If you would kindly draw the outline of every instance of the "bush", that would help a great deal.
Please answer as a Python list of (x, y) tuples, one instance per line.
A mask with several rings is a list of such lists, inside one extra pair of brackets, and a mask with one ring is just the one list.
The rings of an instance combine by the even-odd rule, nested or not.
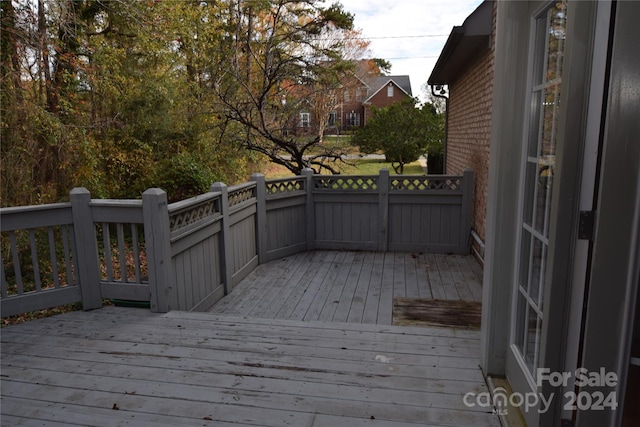
[(190, 153), (181, 153), (161, 161), (157, 165), (155, 173), (152, 182), (152, 186), (161, 188), (166, 191), (170, 202), (182, 200), (208, 191), (211, 184), (218, 180), (213, 171), (200, 160)]
[(443, 120), (432, 105), (427, 103), (420, 108), (416, 108), (416, 101), (412, 99), (373, 110), (373, 116), (364, 127), (355, 132), (353, 141), (364, 153), (373, 153), (382, 150), (396, 172), (402, 173), (406, 164), (416, 161), (422, 154), (442, 152), (444, 131)]

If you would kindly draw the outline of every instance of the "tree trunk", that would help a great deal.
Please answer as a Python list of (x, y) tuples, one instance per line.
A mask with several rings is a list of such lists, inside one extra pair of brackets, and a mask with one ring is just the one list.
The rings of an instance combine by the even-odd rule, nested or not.
[(53, 106), (58, 104), (57, 94), (51, 89), (52, 82), (50, 68), (50, 61), (48, 53), (48, 43), (47, 26), (44, 0), (38, 0), (38, 48), (39, 70), (40, 80), (39, 89), (41, 99), (46, 99), (46, 104), (51, 109)]

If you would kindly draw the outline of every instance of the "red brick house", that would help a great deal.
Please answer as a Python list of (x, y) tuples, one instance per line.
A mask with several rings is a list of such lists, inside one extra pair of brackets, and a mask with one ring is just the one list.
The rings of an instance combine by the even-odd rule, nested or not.
[(399, 75), (397, 76), (380, 76), (370, 81), (368, 96), (362, 103), (364, 112), (364, 124), (366, 124), (367, 118), (371, 116), (373, 107), (378, 108), (384, 107), (389, 105), (406, 99), (410, 99), (412, 95), (410, 79), (408, 75)]
[[(408, 75), (394, 76), (369, 76), (365, 73), (358, 73), (363, 75), (362, 79), (355, 74), (346, 76), (341, 88), (328, 96), (334, 100), (335, 106), (326, 116), (325, 134), (339, 134), (357, 128), (363, 127), (370, 116), (373, 107), (379, 108), (412, 97), (410, 79)], [(318, 131), (318, 121), (322, 116), (315, 111), (310, 101), (308, 107), (300, 110), (297, 120), (296, 133), (301, 134), (310, 134)]]
[(339, 133), (364, 126), (371, 115), (372, 107), (380, 108), (405, 99), (412, 97), (410, 79), (408, 75), (392, 76), (380, 76), (365, 78), (360, 78), (354, 75), (351, 81), (345, 83), (339, 96), (340, 101), (335, 110), (330, 113), (327, 133)]
[(444, 174), (461, 175), (465, 169), (470, 168), (475, 172), (475, 201), (472, 223), (474, 238), (473, 247), (480, 260), (483, 256), (484, 241), (486, 237), (485, 220), (487, 202), (489, 151), (491, 131), (491, 112), (493, 93), (495, 42), (495, 29), (496, 6), (494, 1), (485, 1), (459, 26), (454, 27), (428, 80), (428, 84), (434, 87), (448, 86), (447, 115), (447, 128), (445, 145)]

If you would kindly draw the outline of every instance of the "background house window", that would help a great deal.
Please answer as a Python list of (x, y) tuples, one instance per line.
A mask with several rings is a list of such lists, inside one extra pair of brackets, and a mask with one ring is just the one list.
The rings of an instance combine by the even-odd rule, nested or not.
[(393, 97), (394, 95), (394, 88), (392, 84), (389, 84), (387, 88), (387, 96), (389, 97)]
[(331, 112), (329, 115), (328, 121), (328, 125), (331, 126), (335, 126), (337, 121), (337, 113), (335, 112)]
[(359, 113), (351, 112), (352, 113), (347, 113), (347, 126), (351, 127), (352, 126), (360, 126), (360, 115)]
[(345, 102), (349, 102), (350, 100), (350, 95), (349, 90), (345, 90), (344, 93), (344, 100)]
[(300, 127), (309, 127), (310, 125), (310, 113), (304, 112), (302, 113), (300, 113)]

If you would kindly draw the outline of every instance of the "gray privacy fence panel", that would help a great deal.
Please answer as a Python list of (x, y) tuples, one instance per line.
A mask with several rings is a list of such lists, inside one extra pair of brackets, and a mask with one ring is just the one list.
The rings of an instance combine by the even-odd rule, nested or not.
[(307, 178), (298, 176), (290, 178), (265, 181), (265, 211), (266, 233), (264, 237), (266, 249), (265, 260), (271, 260), (294, 254), (307, 249)]
[(315, 222), (315, 247), (321, 249), (343, 249), (374, 250), (378, 248), (379, 225), (378, 204), (377, 196), (361, 195), (314, 195), (316, 224)]
[(258, 264), (257, 232), (256, 228), (257, 200), (257, 186), (255, 182), (251, 182), (231, 187), (228, 190), (229, 220), (229, 257), (227, 261), (231, 276), (231, 288), (237, 284), (252, 271)]
[(466, 170), (463, 176), (389, 176), (388, 170), (381, 170), (379, 176), (314, 176), (312, 190), (314, 225), (313, 247), (327, 249), (346, 249), (392, 251), (415, 251), (464, 254), (469, 252), (469, 238), (471, 227), (471, 210), (473, 182), (473, 173)]
[(429, 177), (395, 177), (391, 179), (389, 199), (389, 250), (396, 251), (420, 251), (444, 253), (453, 252), (468, 252), (462, 244), (461, 238), (463, 215), (463, 177), (441, 176)]
[(315, 176), (313, 180), (313, 198), (315, 222), (315, 238), (314, 247), (321, 249), (343, 249), (376, 250), (380, 248), (380, 199), (378, 186), (380, 177), (372, 176)]
[(221, 235), (223, 223), (221, 193), (212, 192), (168, 205), (169, 221), (171, 262), (173, 286), (169, 293), (169, 309), (190, 310), (201, 310), (205, 311), (225, 294), (224, 283), (222, 276), (222, 254)]

